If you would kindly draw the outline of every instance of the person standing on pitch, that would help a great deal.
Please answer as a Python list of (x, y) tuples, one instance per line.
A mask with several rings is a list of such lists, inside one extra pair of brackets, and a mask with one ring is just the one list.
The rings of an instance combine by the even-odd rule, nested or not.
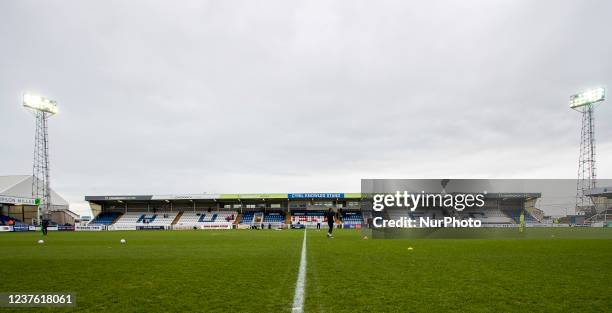
[(41, 229), (44, 236), (48, 235), (47, 234), (47, 231), (49, 223), (48, 219), (44, 219), (42, 220)]
[(333, 235), (332, 235), (334, 224), (335, 214), (332, 208), (330, 207), (326, 213), (325, 216), (327, 219), (327, 221), (329, 228), (327, 235), (328, 238), (333, 238)]

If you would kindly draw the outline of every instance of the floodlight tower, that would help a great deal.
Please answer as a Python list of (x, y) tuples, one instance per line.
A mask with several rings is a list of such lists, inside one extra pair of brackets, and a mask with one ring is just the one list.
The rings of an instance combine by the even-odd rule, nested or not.
[(50, 185), (49, 162), (48, 118), (54, 115), (58, 112), (56, 102), (40, 96), (31, 94), (23, 94), (23, 106), (31, 110), (35, 115), (36, 121), (35, 142), (33, 166), (32, 195), (33, 198), (40, 199), (40, 203), (38, 207), (37, 218), (39, 224), (42, 220), (43, 214), (47, 215), (51, 204)]
[(602, 87), (597, 88), (570, 96), (570, 108), (580, 112), (582, 116), (580, 148), (578, 170), (576, 201), (575, 213), (586, 213), (592, 209), (594, 205), (588, 195), (588, 191), (596, 187), (596, 166), (595, 159), (596, 155), (595, 148), (594, 107), (596, 104), (605, 100), (605, 89)]

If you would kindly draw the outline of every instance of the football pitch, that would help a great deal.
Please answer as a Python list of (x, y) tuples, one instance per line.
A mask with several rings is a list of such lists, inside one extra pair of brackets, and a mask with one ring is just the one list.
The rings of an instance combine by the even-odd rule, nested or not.
[[(612, 244), (609, 230), (597, 230), (604, 233), (603, 239), (572, 238), (570, 230), (554, 229), (558, 236), (547, 239), (433, 239), (411, 240), (400, 239), (364, 240), (358, 230), (337, 230), (333, 239), (325, 238), (325, 232), (308, 229), (307, 234), (304, 312), (360, 312), (509, 311), (605, 312), (612, 308)], [(69, 308), (0, 308), (0, 311), (31, 312), (45, 311), (78, 312), (98, 311), (127, 312), (288, 312), (292, 310), (304, 235), (304, 230), (228, 230), (218, 231), (51, 232), (42, 245), (35, 242), (43, 236), (39, 233), (0, 233), (0, 292), (75, 292), (77, 306)], [(122, 237), (128, 241), (125, 245), (119, 244)]]

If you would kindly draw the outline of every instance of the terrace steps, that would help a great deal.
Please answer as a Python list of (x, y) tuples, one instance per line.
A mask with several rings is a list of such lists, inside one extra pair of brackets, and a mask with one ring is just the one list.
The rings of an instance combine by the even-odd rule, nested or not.
[(119, 213), (112, 222), (111, 225), (115, 224), (123, 215), (122, 213)]
[(175, 218), (171, 223), (171, 225), (175, 225), (180, 219), (183, 214), (183, 211), (180, 211)]

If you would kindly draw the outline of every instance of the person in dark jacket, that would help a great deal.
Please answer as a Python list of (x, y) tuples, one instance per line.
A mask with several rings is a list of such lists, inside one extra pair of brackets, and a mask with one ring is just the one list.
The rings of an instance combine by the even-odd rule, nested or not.
[(41, 226), (43, 235), (47, 236), (47, 231), (48, 231), (47, 229), (49, 225), (49, 221), (48, 219), (44, 219), (42, 220), (42, 224)]
[(325, 217), (326, 217), (329, 229), (327, 235), (328, 238), (333, 238), (333, 235), (332, 235), (334, 224), (335, 214), (332, 208), (329, 208), (325, 215)]

